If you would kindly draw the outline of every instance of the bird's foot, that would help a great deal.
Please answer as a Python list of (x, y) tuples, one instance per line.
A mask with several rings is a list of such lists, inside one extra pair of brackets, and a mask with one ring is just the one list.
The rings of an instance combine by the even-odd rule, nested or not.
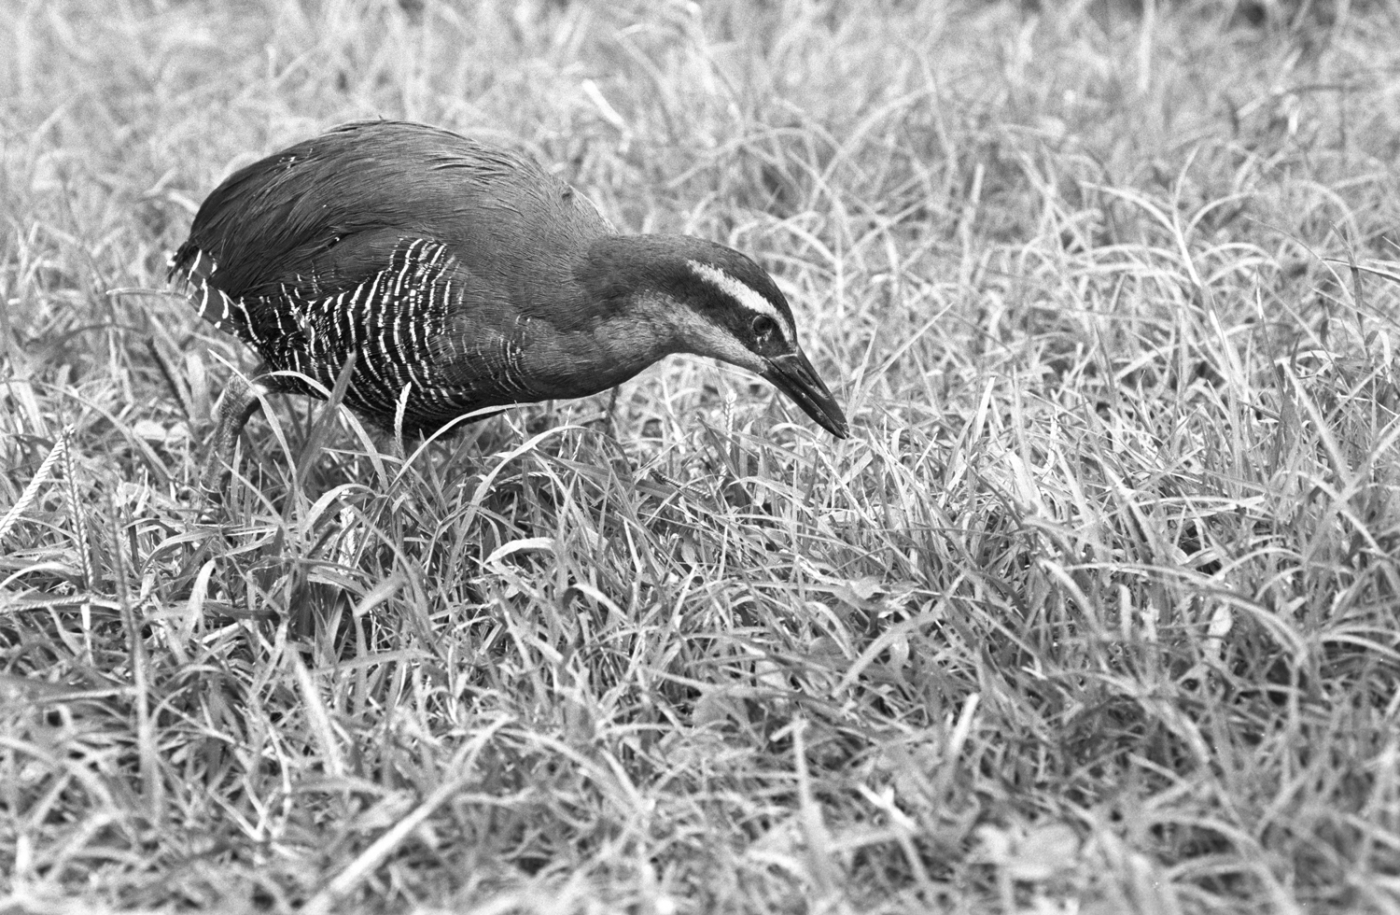
[(235, 375), (219, 398), (214, 410), (215, 426), (200, 474), (200, 487), (207, 499), (214, 504), (222, 502), (228, 480), (231, 473), (238, 436), (252, 415), (260, 406), (259, 392), (240, 376)]

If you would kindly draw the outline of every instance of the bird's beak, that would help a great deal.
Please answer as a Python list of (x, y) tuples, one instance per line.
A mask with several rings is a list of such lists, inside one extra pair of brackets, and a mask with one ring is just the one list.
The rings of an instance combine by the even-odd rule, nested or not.
[(819, 377), (805, 354), (799, 349), (792, 353), (767, 359), (768, 367), (763, 375), (791, 399), (817, 423), (836, 437), (844, 439), (848, 437), (848, 424), (846, 418), (827, 387)]

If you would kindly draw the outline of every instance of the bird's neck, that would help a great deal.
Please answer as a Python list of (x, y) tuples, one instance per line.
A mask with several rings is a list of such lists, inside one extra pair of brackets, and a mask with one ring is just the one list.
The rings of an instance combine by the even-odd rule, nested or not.
[(637, 236), (605, 236), (591, 244), (575, 267), (574, 274), (584, 303), (576, 314), (590, 325), (586, 330), (602, 339), (618, 340), (621, 358), (632, 353), (649, 355), (659, 347), (660, 351), (652, 359), (668, 354), (674, 319), (670, 289), (677, 270), (683, 269), (684, 236), (641, 235)]
[(684, 350), (683, 327), (689, 310), (675, 301), (667, 278), (683, 266), (684, 243), (679, 236), (611, 236), (593, 243), (573, 268), (578, 300), (570, 307), (550, 311), (547, 321), (531, 338), (528, 356), (532, 389), (534, 395), (569, 397), (602, 391), (623, 383), (668, 354)]

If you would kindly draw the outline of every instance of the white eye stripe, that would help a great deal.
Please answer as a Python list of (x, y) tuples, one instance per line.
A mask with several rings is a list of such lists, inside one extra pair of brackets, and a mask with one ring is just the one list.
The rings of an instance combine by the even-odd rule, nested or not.
[(693, 260), (687, 260), (686, 264), (698, 277), (714, 286), (754, 313), (772, 318), (783, 331), (788, 340), (795, 340), (795, 329), (790, 321), (766, 298), (755, 289), (721, 269)]

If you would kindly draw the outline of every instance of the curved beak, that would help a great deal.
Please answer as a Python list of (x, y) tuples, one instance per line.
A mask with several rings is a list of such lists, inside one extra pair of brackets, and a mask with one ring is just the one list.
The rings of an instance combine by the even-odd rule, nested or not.
[(799, 349), (792, 353), (768, 359), (763, 376), (790, 398), (811, 418), (835, 437), (843, 439), (848, 437), (848, 423), (841, 409), (803, 352)]

